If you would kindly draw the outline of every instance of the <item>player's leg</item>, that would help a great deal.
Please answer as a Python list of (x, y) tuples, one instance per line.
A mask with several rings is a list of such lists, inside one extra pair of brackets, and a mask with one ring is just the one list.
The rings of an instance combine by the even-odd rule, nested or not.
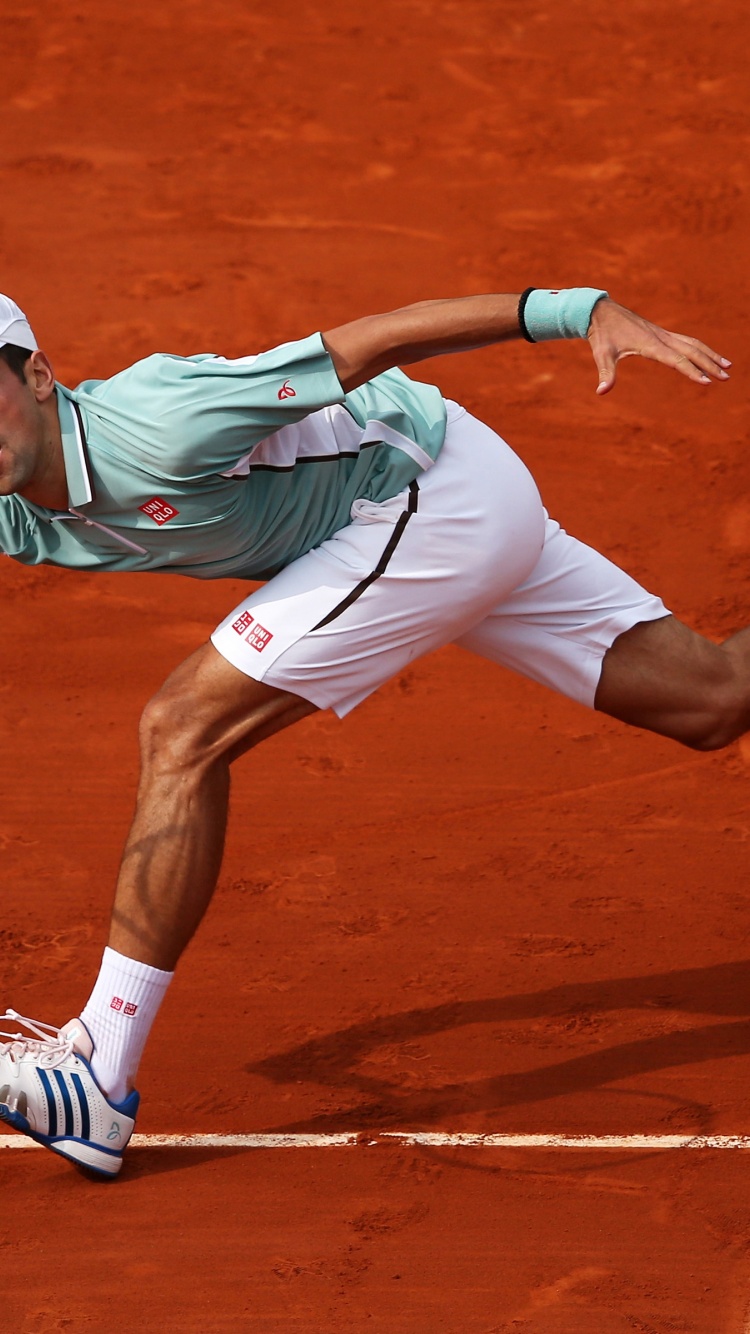
[(638, 624), (619, 636), (604, 656), (600, 681), (595, 696), (595, 707), (623, 721), (669, 737), (698, 750), (714, 750), (733, 742), (750, 728), (750, 631), (745, 630), (717, 646), (671, 616), (654, 622)]
[(316, 709), (314, 704), (251, 679), (227, 663), (209, 643), (181, 665), (146, 709), (141, 726), (142, 768), (135, 818), (127, 842), (117, 886), (110, 939), (94, 989), (81, 1017), (59, 1030), (7, 1013), (13, 1027), (0, 1035), (0, 1119), (62, 1155), (103, 1175), (116, 1175), (135, 1124), (139, 1098), (132, 1085), (145, 1042), (171, 978), (171, 969), (202, 917), (213, 893), (223, 850), (231, 761), (258, 742)]
[(108, 944), (94, 989), (80, 1016), (94, 1044), (92, 1067), (102, 1088), (115, 1099), (125, 1096), (133, 1084), (145, 1044), (178, 960), (202, 919), (215, 889), (224, 849), (232, 762), (259, 742), (316, 710), (308, 701), (260, 683), (234, 668), (208, 643), (178, 667), (143, 712), (140, 729), (141, 769), (134, 819), (127, 839), (116, 887)]
[(109, 941), (110, 948), (160, 970), (171, 971), (204, 915), (216, 882), (223, 853), (232, 762), (259, 742), (316, 710), (314, 705), (290, 693), (278, 690), (237, 671), (210, 643), (203, 646), (176, 669), (145, 710), (140, 724), (141, 771), (134, 819), (124, 850), (116, 891)]
[(713, 644), (671, 616), (662, 603), (602, 555), (569, 536), (553, 521), (548, 519), (544, 547), (537, 566), (509, 598), (457, 641), (460, 645), (628, 723), (663, 734), (696, 749), (707, 750), (726, 745), (750, 727), (750, 632), (744, 631), (722, 645)]

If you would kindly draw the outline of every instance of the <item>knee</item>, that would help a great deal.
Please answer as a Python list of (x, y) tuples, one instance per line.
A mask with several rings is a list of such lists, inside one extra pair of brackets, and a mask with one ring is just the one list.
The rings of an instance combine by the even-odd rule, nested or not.
[(203, 768), (208, 758), (207, 740), (194, 702), (181, 693), (163, 689), (148, 702), (142, 713), (139, 726), (139, 743), (143, 769), (170, 771), (185, 771)]
[(731, 643), (719, 646), (703, 638), (670, 616), (639, 624), (621, 635), (606, 654), (594, 706), (636, 727), (645, 727), (697, 751), (713, 751), (727, 746), (750, 728), (750, 691), (747, 669), (740, 650)]
[(727, 659), (725, 671), (715, 679), (705, 684), (695, 710), (686, 726), (686, 734), (680, 738), (684, 744), (697, 751), (708, 752), (724, 748), (739, 738), (748, 728), (750, 721), (747, 687), (731, 659)]

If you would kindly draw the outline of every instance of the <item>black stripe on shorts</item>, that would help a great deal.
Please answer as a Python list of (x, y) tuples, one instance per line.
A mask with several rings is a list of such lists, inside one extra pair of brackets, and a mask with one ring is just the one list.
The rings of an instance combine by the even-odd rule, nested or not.
[(416, 481), (411, 481), (409, 488), (409, 500), (407, 508), (400, 516), (386, 545), (375, 569), (361, 581), (356, 586), (343, 600), (314, 627), (312, 632), (319, 630), (336, 619), (364, 593), (366, 589), (384, 573), (402, 537), (410, 518), (418, 509), (419, 488)]

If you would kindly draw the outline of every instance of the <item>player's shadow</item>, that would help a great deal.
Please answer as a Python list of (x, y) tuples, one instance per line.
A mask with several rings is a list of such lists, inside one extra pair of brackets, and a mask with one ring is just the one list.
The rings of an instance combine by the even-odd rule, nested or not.
[[(750, 1053), (750, 961), (742, 961), (637, 977), (560, 985), (535, 993), (450, 1003), (405, 1011), (344, 1028), (246, 1066), (246, 1072), (281, 1085), (307, 1083), (339, 1090), (347, 1109), (272, 1127), (275, 1132), (394, 1129), (425, 1129), (456, 1114), (526, 1106), (570, 1094), (595, 1091), (617, 1081), (670, 1068)], [(596, 1049), (523, 1071), (417, 1089), (399, 1087), (397, 1075), (390, 1081), (363, 1067), (374, 1052), (473, 1025), (539, 1021), (638, 1009), (650, 1014), (672, 1011), (711, 1016), (736, 1016), (725, 1023), (701, 1024)], [(681, 1099), (681, 1106), (700, 1132), (710, 1128), (711, 1107)], [(561, 1047), (565, 1043), (565, 1029), (557, 1030)]]

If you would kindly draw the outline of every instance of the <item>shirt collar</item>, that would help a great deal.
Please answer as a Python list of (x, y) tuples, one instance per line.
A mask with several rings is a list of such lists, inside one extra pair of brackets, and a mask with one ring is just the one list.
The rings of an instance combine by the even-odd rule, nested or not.
[(68, 390), (57, 383), (56, 387), (63, 455), (69, 498), (69, 506), (74, 507), (90, 503), (94, 497), (93, 482), (88, 458), (85, 431), (82, 415), (77, 404)]

